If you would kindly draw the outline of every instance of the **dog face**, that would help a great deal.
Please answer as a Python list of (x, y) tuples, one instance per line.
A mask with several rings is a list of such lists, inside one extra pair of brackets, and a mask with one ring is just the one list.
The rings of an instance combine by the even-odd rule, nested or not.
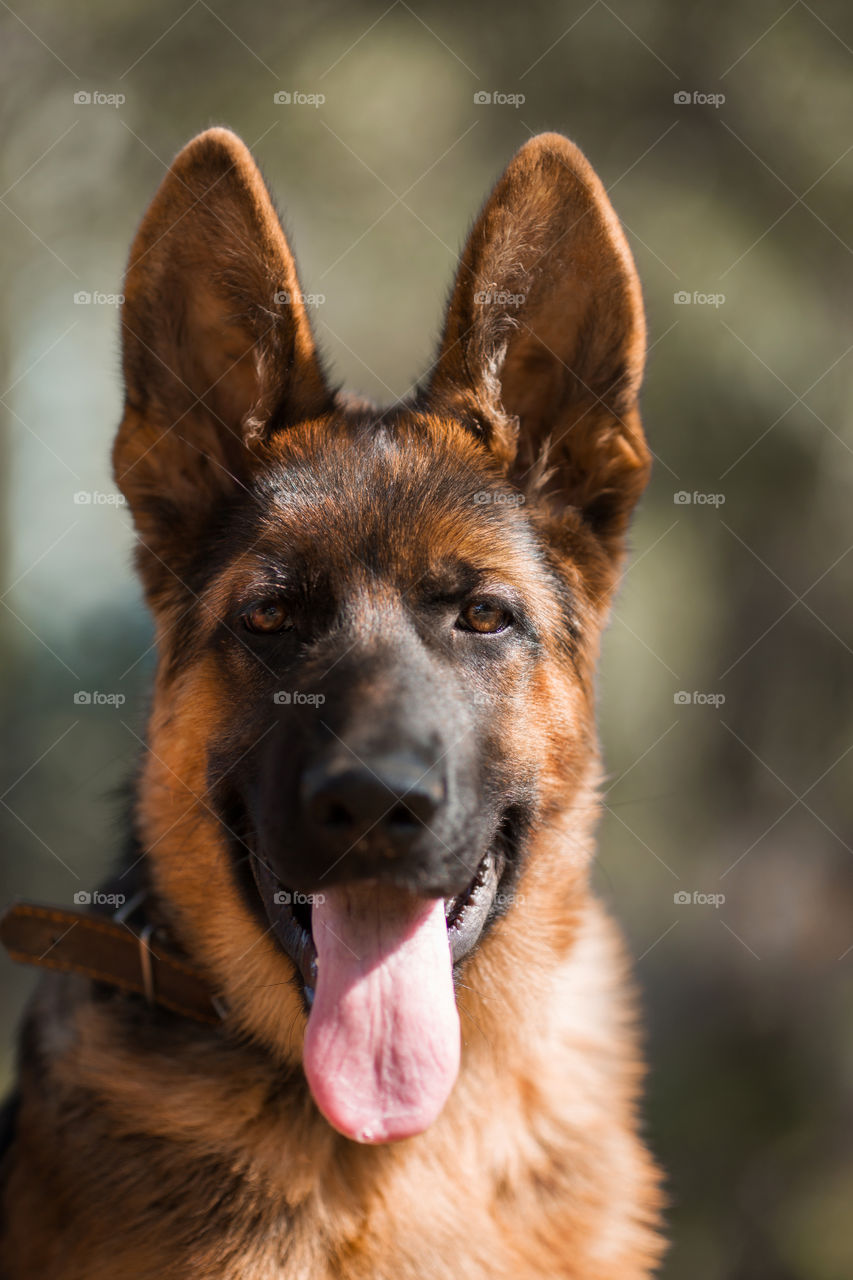
[(599, 181), (577, 150), (556, 134), (533, 139), (515, 157), (482, 211), (463, 253), (438, 356), (425, 387), (410, 401), (383, 412), (331, 392), (315, 352), (292, 257), (254, 162), (233, 134), (212, 129), (181, 151), (142, 223), (130, 257), (123, 313), (126, 408), (113, 455), (117, 482), (130, 503), (139, 536), (138, 564), (157, 628), (159, 667), (136, 819), (155, 882), (188, 949), (205, 963), (244, 1029), (304, 1064), (315, 1100), (337, 1129), (366, 1142), (418, 1133), (440, 1111), (459, 1065), (453, 986), (512, 905), (547, 832), (559, 829), (596, 777), (592, 682), (600, 628), (615, 583), (627, 521), (647, 478), (649, 460), (635, 405), (645, 345), (642, 306), (630, 253)]
[[(374, 417), (324, 421), (287, 439), (243, 514), (240, 552), (210, 589), (211, 615), (225, 619), (218, 636), (221, 689), (237, 714), (212, 764), (211, 785), (221, 775), (220, 803), (282, 886), (313, 894), (347, 881), (379, 880), (425, 896), (451, 899), (468, 888), (489, 849), (497, 856), (514, 814), (526, 818), (534, 766), (520, 765), (509, 711), (535, 673), (550, 610), (550, 574), (522, 517), (506, 519), (497, 502), (513, 495), (481, 466), (468, 440), (448, 447), (437, 421), (408, 415), (378, 426)], [(495, 688), (501, 688), (501, 716), (495, 714)]]

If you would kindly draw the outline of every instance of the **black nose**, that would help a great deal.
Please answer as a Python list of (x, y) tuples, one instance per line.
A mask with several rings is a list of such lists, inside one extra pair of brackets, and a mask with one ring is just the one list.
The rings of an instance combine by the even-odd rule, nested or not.
[(302, 777), (301, 796), (306, 825), (327, 847), (331, 845), (343, 852), (363, 841), (390, 856), (409, 848), (437, 814), (444, 798), (444, 780), (439, 770), (417, 755), (395, 755), (360, 761), (351, 756), (345, 759), (336, 757), (310, 767)]

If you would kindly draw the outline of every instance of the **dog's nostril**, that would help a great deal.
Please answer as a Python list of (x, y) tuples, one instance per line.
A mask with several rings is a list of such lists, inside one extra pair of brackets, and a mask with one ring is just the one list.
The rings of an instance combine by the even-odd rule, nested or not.
[(416, 828), (422, 824), (413, 812), (402, 803), (395, 806), (387, 816), (385, 822), (389, 828), (403, 830)]
[(354, 821), (352, 813), (342, 804), (331, 802), (326, 807), (325, 815), (321, 819), (327, 827), (347, 827), (352, 826)]

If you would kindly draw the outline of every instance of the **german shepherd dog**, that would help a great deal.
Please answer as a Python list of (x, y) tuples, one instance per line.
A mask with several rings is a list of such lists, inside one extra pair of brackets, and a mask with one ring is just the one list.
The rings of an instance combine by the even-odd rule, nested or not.
[(133, 844), (119, 878), (141, 901), (136, 917), (88, 916), (71, 938), (125, 936), (141, 956), (174, 956), (173, 972), (198, 976), (218, 1012), (203, 1018), (177, 1000), (110, 979), (108, 962), (63, 963), (59, 936), (22, 1032), (20, 1080), (4, 1162), (2, 1273), (5, 1280), (622, 1280), (650, 1277), (660, 1256), (660, 1177), (638, 1134), (637, 1103), (642, 1071), (622, 941), (588, 887), (601, 770), (593, 715), (598, 640), (619, 575), (627, 526), (651, 465), (637, 410), (646, 330), (635, 264), (601, 182), (575, 145), (552, 133), (523, 145), (489, 196), (462, 251), (435, 364), (415, 394), (383, 411), (330, 387), (316, 351), (293, 258), (267, 189), (245, 145), (228, 130), (210, 129), (179, 153), (146, 214), (131, 251), (122, 316), (126, 404), (114, 451), (115, 475), (138, 531), (137, 565), (155, 622), (158, 662), (150, 720), (133, 796)]

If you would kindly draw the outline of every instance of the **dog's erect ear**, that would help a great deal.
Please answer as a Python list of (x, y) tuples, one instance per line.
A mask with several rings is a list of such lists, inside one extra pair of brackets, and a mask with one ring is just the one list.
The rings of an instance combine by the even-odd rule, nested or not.
[(196, 137), (178, 155), (144, 217), (131, 251), (122, 314), (125, 411), (113, 453), (116, 480), (131, 507), (142, 540), (141, 557), (145, 568), (145, 549), (170, 563), (169, 544), (178, 546), (221, 499), (250, 476), (254, 462), (253, 448), (272, 429), (325, 412), (331, 404), (315, 351), (292, 256), (261, 175), (242, 141), (225, 129), (212, 129)]
[(523, 485), (549, 445), (548, 462), (553, 471), (547, 487), (556, 500), (575, 508), (606, 543), (618, 547), (632, 508), (647, 482), (650, 459), (639, 419), (637, 399), (645, 355), (645, 327), (640, 288), (630, 251), (602, 184), (580, 151), (560, 134), (544, 134), (530, 140), (515, 156), (484, 206), (465, 246), (451, 299), (439, 356), (428, 388), (439, 410), (458, 412), (478, 423), (488, 444), (514, 481)]

